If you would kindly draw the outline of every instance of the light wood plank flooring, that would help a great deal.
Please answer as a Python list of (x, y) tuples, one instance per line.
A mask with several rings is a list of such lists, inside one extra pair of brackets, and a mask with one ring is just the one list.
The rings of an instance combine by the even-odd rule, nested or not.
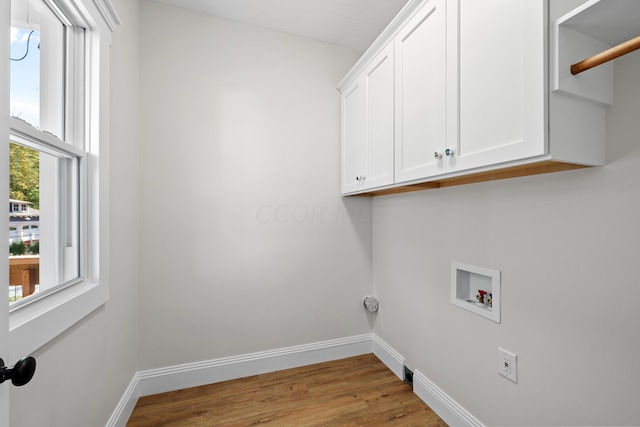
[(372, 354), (368, 354), (330, 362), (313, 365), (140, 398), (126, 427), (175, 426), (252, 426), (266, 424), (280, 427), (339, 426), (401, 426), (444, 427), (448, 426), (413, 393), (410, 387), (399, 379), (381, 362)]

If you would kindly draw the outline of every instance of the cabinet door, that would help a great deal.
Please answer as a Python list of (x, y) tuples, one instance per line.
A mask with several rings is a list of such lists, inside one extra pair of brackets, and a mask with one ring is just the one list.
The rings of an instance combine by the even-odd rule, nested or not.
[(366, 97), (366, 123), (367, 171), (364, 179), (363, 188), (369, 189), (391, 184), (394, 182), (394, 89), (394, 74), (393, 45), (391, 42), (371, 63), (364, 71), (364, 81)]
[(546, 9), (545, 0), (453, 0), (451, 4), (448, 26), (449, 40), (456, 40), (459, 48), (458, 62), (458, 95), (450, 99), (459, 100), (458, 135), (454, 156), (446, 159), (448, 172), (468, 169), (545, 154), (547, 149), (546, 140), (546, 88), (545, 73)]
[(377, 55), (353, 84), (346, 88), (342, 96), (343, 150), (343, 193), (351, 193), (393, 184), (394, 108), (394, 80), (393, 45), (390, 44)]
[(360, 77), (343, 91), (341, 98), (342, 108), (342, 194), (356, 192), (360, 186), (360, 177), (365, 173), (366, 167), (366, 138), (365, 131), (366, 127), (365, 118), (365, 93), (361, 78)]
[(396, 85), (396, 113), (395, 178), (396, 182), (404, 182), (432, 176), (445, 172), (445, 160), (435, 158), (434, 154), (443, 152), (447, 145), (446, 122), (446, 17), (444, 0), (431, 0), (424, 5), (395, 38)]

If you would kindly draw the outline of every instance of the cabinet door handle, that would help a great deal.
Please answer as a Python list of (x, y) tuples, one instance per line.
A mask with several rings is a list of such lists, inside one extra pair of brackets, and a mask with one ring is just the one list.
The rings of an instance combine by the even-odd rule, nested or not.
[(363, 181), (365, 180), (365, 176), (363, 175), (359, 175), (361, 176), (356, 176), (356, 181)]
[(444, 155), (440, 152), (435, 152), (434, 154), (434, 158), (437, 159), (441, 159), (443, 156)]
[(453, 156), (454, 154), (454, 150), (450, 148), (447, 148), (445, 151), (445, 155), (448, 156)]

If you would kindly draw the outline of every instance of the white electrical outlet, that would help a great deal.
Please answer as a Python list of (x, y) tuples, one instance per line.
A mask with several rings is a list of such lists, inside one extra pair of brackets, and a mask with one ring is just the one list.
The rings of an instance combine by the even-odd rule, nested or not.
[(498, 372), (505, 377), (516, 383), (517, 383), (517, 355), (498, 347)]

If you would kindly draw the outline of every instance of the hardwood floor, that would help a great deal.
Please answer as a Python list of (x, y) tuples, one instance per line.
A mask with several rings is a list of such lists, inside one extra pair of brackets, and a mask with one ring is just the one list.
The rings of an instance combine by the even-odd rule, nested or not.
[(126, 427), (177, 426), (252, 426), (266, 424), (273, 426), (297, 427), (318, 426), (402, 426), (443, 427), (447, 426), (431, 409), (414, 394), (409, 386), (399, 379), (381, 362), (372, 354), (354, 357), (235, 380), (140, 398)]

